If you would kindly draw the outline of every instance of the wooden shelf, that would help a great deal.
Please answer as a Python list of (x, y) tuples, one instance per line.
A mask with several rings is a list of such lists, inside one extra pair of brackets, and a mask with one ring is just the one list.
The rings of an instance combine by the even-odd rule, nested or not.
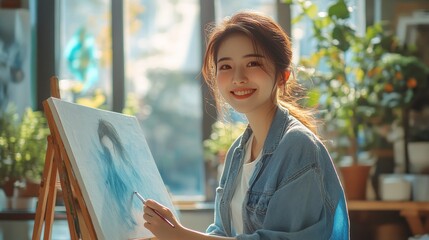
[(348, 201), (348, 207), (349, 211), (391, 211), (412, 210), (425, 211), (429, 211), (429, 202), (423, 202), (403, 201), (405, 202), (399, 201)]
[(350, 211), (399, 211), (400, 215), (406, 219), (409, 226), (411, 230), (414, 235), (418, 235), (426, 233), (429, 233), (429, 202), (397, 201), (352, 201), (347, 202), (349, 212)]

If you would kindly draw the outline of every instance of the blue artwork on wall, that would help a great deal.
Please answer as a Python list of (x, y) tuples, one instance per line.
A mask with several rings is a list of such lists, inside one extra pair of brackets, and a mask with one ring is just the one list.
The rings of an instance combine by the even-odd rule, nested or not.
[(133, 193), (137, 191), (146, 198), (154, 199), (173, 210), (174, 208), (168, 192), (159, 173), (138, 121), (135, 117), (98, 109), (90, 108), (49, 97), (47, 101), (51, 109), (62, 140), (91, 217), (98, 239), (125, 239), (148, 238), (154, 236), (144, 227), (143, 206), (141, 202)]

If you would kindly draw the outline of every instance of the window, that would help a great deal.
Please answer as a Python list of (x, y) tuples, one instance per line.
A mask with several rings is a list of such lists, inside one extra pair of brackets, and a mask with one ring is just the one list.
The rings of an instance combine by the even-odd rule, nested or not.
[(165, 0), (150, 1), (146, 0), (129, 1), (125, 13), (125, 54), (126, 92), (129, 99), (137, 103), (137, 115), (164, 181), (176, 198), (183, 196), (192, 197), (204, 196), (204, 172), (202, 146), (202, 104), (200, 75), (201, 61), (200, 13), (199, 0), (185, 0), (181, 1)]

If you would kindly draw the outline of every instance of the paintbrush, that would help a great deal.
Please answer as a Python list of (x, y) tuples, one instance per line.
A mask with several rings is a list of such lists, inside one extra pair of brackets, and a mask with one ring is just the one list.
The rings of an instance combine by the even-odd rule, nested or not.
[[(154, 209), (149, 207), (151, 209), (161, 218), (168, 224), (172, 227), (174, 228), (175, 227), (173, 223), (168, 220), (168, 219), (161, 215), (162, 214), (158, 212), (158, 211)], [(141, 200), (143, 204), (146, 204), (146, 201), (144, 197), (136, 191), (134, 191), (134, 194)]]

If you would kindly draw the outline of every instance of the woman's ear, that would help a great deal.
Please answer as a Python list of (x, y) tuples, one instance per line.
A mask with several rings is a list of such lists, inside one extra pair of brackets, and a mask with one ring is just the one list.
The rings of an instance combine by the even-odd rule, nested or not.
[(283, 73), (283, 78), (281, 79), (280, 80), (278, 84), (280, 86), (285, 85), (288, 80), (290, 76), (291, 71), (287, 70)]
[(292, 71), (286, 70), (284, 73), (284, 78), (285, 84), (287, 82), (290, 76), (291, 72)]

